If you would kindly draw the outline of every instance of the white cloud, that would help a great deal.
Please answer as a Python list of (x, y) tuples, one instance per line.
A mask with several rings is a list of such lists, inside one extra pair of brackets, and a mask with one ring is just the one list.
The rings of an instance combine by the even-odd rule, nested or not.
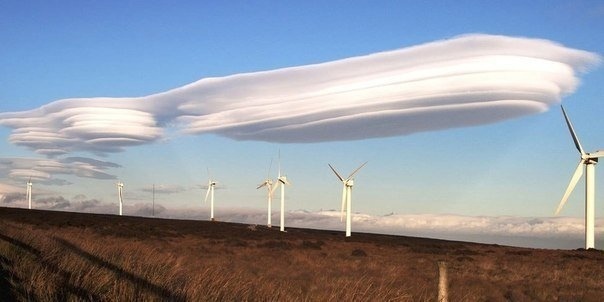
[(14, 129), (9, 139), (12, 143), (30, 148), (41, 154), (55, 156), (81, 150), (99, 153), (122, 151), (125, 147), (153, 142), (165, 136), (164, 128), (173, 125), (190, 134), (214, 133), (239, 140), (257, 140), (277, 142), (315, 142), (405, 135), (417, 132), (487, 124), (545, 111), (551, 106), (560, 102), (562, 97), (574, 91), (579, 83), (578, 74), (601, 61), (597, 54), (568, 48), (546, 40), (474, 34), (402, 49), (318, 64), (206, 79), (162, 93), (139, 98), (96, 98), (60, 100), (30, 111), (0, 114), (0, 124)]
[(101, 153), (122, 151), (124, 147), (133, 146), (155, 141), (162, 136), (163, 129), (158, 126), (153, 113), (146, 111), (151, 109), (144, 99), (116, 98), (91, 98), (87, 99), (69, 99), (57, 101), (33, 110), (13, 113), (0, 113), (0, 124), (14, 128), (8, 140), (14, 144), (29, 147), (38, 153), (50, 156), (62, 155), (77, 150), (83, 150)]
[[(559, 217), (536, 218), (532, 217), (500, 216), (471, 216), (436, 214), (423, 214), (419, 215), (403, 214), (395, 214), (384, 216), (376, 216), (364, 214), (356, 214), (354, 220), (368, 229), (382, 229), (391, 227), (395, 227), (402, 230), (421, 231), (426, 232), (480, 234), (530, 236), (550, 236), (564, 234), (570, 235), (575, 234), (582, 234), (584, 229), (583, 220), (579, 218)], [(604, 231), (603, 226), (599, 230)]]
[(24, 181), (31, 178), (35, 182), (46, 184), (51, 184), (60, 185), (69, 184), (66, 181), (56, 177), (56, 175), (73, 175), (81, 177), (100, 179), (115, 179), (115, 176), (106, 172), (107, 169), (121, 167), (114, 163), (82, 157), (68, 157), (63, 159), (17, 158), (0, 158), (0, 177), (9, 177), (14, 180)]
[(143, 192), (154, 192), (157, 194), (173, 194), (183, 192), (187, 190), (185, 187), (179, 185), (169, 184), (160, 184), (153, 186), (154, 185), (147, 186), (143, 188), (142, 189)]
[(578, 82), (575, 73), (598, 61), (597, 56), (586, 52), (568, 49), (547, 41), (494, 36), (474, 35), (436, 42), (409, 48), (321, 64), (239, 75), (198, 82), (183, 89), (192, 94), (212, 87), (201, 102), (196, 100), (183, 103), (181, 110), (189, 114), (178, 119), (185, 123), (185, 131), (192, 133), (215, 132), (232, 138), (284, 142), (309, 142), (358, 139), (409, 134), (415, 132), (485, 124), (543, 111), (574, 90)]
[(11, 204), (21, 200), (25, 200), (25, 187), (19, 187), (12, 185), (0, 182), (0, 203), (5, 204)]

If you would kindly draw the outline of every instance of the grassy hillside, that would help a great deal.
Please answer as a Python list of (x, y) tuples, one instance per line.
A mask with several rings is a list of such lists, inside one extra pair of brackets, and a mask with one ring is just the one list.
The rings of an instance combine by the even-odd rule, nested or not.
[(600, 301), (604, 294), (604, 254), (600, 251), (563, 251), (530, 249), (397, 236), (353, 233), (347, 240), (342, 232), (301, 229), (289, 229), (287, 233), (261, 226), (218, 222), (173, 220), (4, 208), (0, 209), (0, 301), (54, 301), (61, 300), (158, 301), (246, 300), (263, 301), (436, 301), (438, 278), (437, 260), (446, 260), (448, 264), (450, 301)]

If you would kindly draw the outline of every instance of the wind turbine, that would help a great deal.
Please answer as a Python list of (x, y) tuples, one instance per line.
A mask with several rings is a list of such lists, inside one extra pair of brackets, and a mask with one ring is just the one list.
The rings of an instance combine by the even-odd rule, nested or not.
[(31, 177), (30, 177), (27, 183), (27, 189), (26, 193), (28, 201), (28, 208), (31, 209), (32, 209), (32, 187), (33, 183), (31, 181)]
[(208, 168), (208, 177), (209, 177), (208, 181), (207, 190), (204, 202), (205, 204), (207, 201), (208, 197), (210, 197), (210, 215), (211, 221), (215, 221), (214, 214), (214, 193), (215, 187), (217, 183), (211, 179), (210, 173)]
[(154, 207), (155, 201), (155, 184), (153, 184), (152, 189), (152, 216), (155, 217)]
[(280, 230), (281, 232), (285, 232), (284, 214), (285, 210), (285, 185), (291, 185), (286, 176), (285, 175), (281, 175), (280, 156), (280, 151), (279, 154), (279, 160), (278, 179), (277, 177), (278, 182), (273, 190), (278, 186), (282, 187), (281, 188), (281, 192), (280, 213)]
[(122, 195), (124, 184), (120, 181), (119, 181), (116, 183), (118, 192), (119, 208), (119, 215), (122, 216), (123, 200), (123, 193)]
[(561, 106), (564, 117), (575, 145), (580, 154), (581, 158), (576, 170), (571, 179), (569, 184), (555, 213), (557, 215), (565, 204), (568, 198), (574, 189), (577, 183), (583, 174), (583, 170), (585, 170), (585, 249), (595, 248), (595, 166), (597, 163), (599, 157), (604, 157), (604, 151), (598, 151), (591, 153), (586, 153), (583, 149), (575, 132), (570, 120), (562, 106)]
[(267, 211), (268, 215), (267, 222), (267, 226), (270, 228), (272, 224), (271, 222), (272, 206), (272, 197), (274, 190), (277, 186), (273, 187), (273, 182), (270, 178), (270, 171), (272, 164), (272, 158), (269, 166), (269, 170), (267, 176), (267, 178), (261, 184), (257, 186), (257, 189), (259, 189), (266, 186), (267, 187), (268, 205), (268, 209)]
[(328, 164), (331, 169), (343, 184), (342, 197), (341, 220), (343, 219), (344, 211), (345, 206), (346, 208), (346, 237), (351, 237), (351, 200), (352, 188), (354, 184), (354, 180), (352, 177), (368, 162), (365, 162), (350, 174), (347, 178), (343, 178), (335, 169), (331, 164)]

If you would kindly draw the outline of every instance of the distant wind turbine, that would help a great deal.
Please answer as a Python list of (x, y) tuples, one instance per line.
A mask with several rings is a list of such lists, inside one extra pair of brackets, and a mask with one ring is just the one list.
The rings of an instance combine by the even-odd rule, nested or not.
[(208, 171), (208, 182), (206, 195), (204, 201), (205, 204), (206, 203), (209, 196), (210, 198), (210, 217), (211, 221), (215, 221), (214, 212), (214, 192), (217, 182), (213, 181), (210, 175), (209, 168)]
[(122, 216), (123, 202), (123, 190), (124, 184), (120, 181), (119, 181), (116, 183), (118, 192), (119, 210), (119, 215)]
[(28, 201), (28, 208), (31, 209), (32, 209), (32, 187), (33, 183), (31, 181), (31, 177), (30, 177), (27, 183), (27, 189), (26, 193)]
[(285, 221), (284, 217), (285, 207), (285, 185), (291, 185), (286, 176), (281, 174), (280, 155), (280, 151), (279, 153), (279, 162), (278, 175), (276, 187), (279, 186), (281, 187), (281, 192), (280, 213), (280, 230), (281, 232), (285, 232)]
[(154, 205), (155, 203), (155, 184), (153, 184), (152, 189), (152, 216), (155, 217)]
[(343, 219), (344, 211), (345, 206), (346, 208), (346, 237), (351, 237), (351, 218), (352, 214), (351, 209), (351, 200), (352, 188), (354, 184), (354, 180), (352, 177), (368, 162), (365, 162), (350, 174), (347, 178), (343, 178), (336, 170), (331, 164), (328, 164), (331, 169), (343, 184), (342, 197), (341, 220)]
[(261, 184), (257, 186), (257, 189), (259, 189), (266, 186), (267, 188), (268, 203), (267, 218), (267, 226), (270, 228), (272, 224), (271, 222), (272, 208), (272, 196), (276, 187), (277, 186), (273, 187), (273, 182), (270, 178), (270, 172), (272, 164), (272, 158), (270, 163), (268, 172), (267, 177)]
[(604, 156), (604, 151), (597, 151), (593, 153), (586, 153), (582, 147), (572, 125), (570, 120), (562, 106), (561, 106), (564, 117), (575, 145), (580, 154), (581, 158), (579, 163), (571, 179), (569, 184), (555, 213), (557, 215), (564, 206), (579, 180), (583, 174), (583, 170), (585, 170), (585, 249), (595, 248), (595, 166), (597, 163), (599, 158)]

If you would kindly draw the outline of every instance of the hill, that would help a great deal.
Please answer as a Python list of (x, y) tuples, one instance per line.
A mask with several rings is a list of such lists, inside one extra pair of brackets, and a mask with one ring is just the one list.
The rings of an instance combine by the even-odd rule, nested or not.
[(6, 208), (0, 209), (0, 301), (60, 301), (69, 300), (148, 301), (257, 300), (268, 301), (436, 301), (438, 278), (437, 260), (445, 260), (448, 267), (450, 301), (599, 301), (604, 295), (604, 252), (591, 250), (543, 250), (399, 236), (356, 233), (346, 239), (343, 232), (291, 228), (285, 233), (263, 226), (207, 221), (175, 220)]

